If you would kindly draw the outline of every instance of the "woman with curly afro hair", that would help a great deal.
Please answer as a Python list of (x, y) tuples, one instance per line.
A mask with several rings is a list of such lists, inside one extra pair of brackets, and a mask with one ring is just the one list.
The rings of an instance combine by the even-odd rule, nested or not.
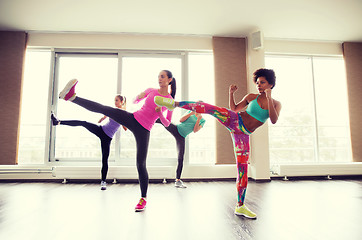
[(251, 93), (247, 94), (242, 100), (237, 103), (235, 102), (234, 95), (238, 88), (235, 84), (229, 87), (229, 109), (215, 106), (202, 102), (183, 101), (177, 102), (173, 100), (157, 96), (155, 98), (155, 103), (159, 106), (166, 106), (170, 111), (177, 107), (194, 111), (198, 113), (209, 114), (213, 116), (230, 131), (234, 146), (234, 150), (238, 172), (236, 186), (237, 184), (238, 201), (235, 210), (235, 214), (254, 219), (258, 216), (244, 205), (248, 178), (247, 172), (250, 148), (249, 139), (249, 135), (253, 133), (256, 129), (265, 123), (269, 117), (272, 124), (277, 122), (281, 108), (281, 103), (272, 98), (271, 94), (274, 87), (276, 78), (273, 70), (261, 68), (254, 72), (253, 80), (258, 91), (257, 94)]

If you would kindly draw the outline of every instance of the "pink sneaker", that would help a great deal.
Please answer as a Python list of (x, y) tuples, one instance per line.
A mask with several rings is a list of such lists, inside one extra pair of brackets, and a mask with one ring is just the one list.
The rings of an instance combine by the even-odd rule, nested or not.
[(138, 204), (136, 205), (135, 210), (137, 212), (143, 211), (146, 207), (146, 204), (147, 202), (145, 198), (141, 198)]
[(75, 91), (75, 87), (78, 82), (78, 80), (77, 79), (74, 79), (70, 80), (62, 91), (60, 92), (59, 97), (60, 99), (64, 99), (66, 101), (73, 101), (75, 99), (76, 95)]

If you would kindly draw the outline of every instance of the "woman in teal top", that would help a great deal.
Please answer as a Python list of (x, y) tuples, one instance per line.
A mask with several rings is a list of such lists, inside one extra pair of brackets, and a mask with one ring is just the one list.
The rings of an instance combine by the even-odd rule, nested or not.
[[(177, 148), (178, 154), (178, 165), (176, 170), (176, 174), (175, 187), (186, 188), (181, 179), (181, 175), (183, 167), (184, 156), (185, 150), (185, 139), (189, 134), (193, 132), (195, 133), (199, 131), (203, 126), (205, 122), (205, 119), (203, 119), (201, 114), (192, 111), (188, 111), (185, 115), (180, 118), (180, 124), (176, 125), (172, 123), (167, 127), (165, 127), (167, 131), (169, 131), (174, 137), (176, 141)], [(161, 123), (159, 120), (155, 122)]]
[(271, 97), (272, 90), (275, 85), (275, 74), (273, 70), (261, 68), (255, 71), (253, 77), (258, 93), (256, 94), (247, 94), (241, 101), (236, 104), (234, 98), (234, 94), (237, 89), (236, 84), (229, 87), (229, 109), (215, 106), (201, 102), (192, 102), (188, 101), (174, 102), (160, 97), (155, 97), (155, 103), (159, 106), (165, 106), (172, 111), (175, 107), (179, 107), (201, 113), (209, 114), (213, 116), (230, 131), (234, 146), (234, 150), (238, 172), (237, 179), (237, 184), (238, 201), (235, 210), (235, 214), (244, 216), (250, 218), (256, 218), (256, 214), (249, 210), (244, 203), (248, 178), (247, 174), (249, 154), (250, 149), (249, 142), (249, 135), (262, 125), (269, 118), (273, 124), (277, 122), (281, 108), (281, 103)]

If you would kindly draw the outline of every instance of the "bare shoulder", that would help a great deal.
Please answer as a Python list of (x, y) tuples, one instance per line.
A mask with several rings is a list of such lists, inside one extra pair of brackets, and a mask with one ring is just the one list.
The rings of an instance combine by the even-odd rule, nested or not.
[(252, 93), (250, 93), (246, 95), (245, 98), (248, 102), (249, 102), (257, 98), (258, 94)]

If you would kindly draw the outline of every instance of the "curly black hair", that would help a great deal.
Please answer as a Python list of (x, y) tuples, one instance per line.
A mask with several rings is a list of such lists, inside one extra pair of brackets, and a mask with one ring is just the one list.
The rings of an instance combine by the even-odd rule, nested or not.
[(261, 77), (265, 77), (268, 83), (272, 85), (271, 89), (272, 87), (273, 89), (276, 83), (276, 78), (274, 70), (270, 69), (260, 68), (261, 69), (256, 70), (253, 75), (253, 80), (256, 84), (258, 78)]

